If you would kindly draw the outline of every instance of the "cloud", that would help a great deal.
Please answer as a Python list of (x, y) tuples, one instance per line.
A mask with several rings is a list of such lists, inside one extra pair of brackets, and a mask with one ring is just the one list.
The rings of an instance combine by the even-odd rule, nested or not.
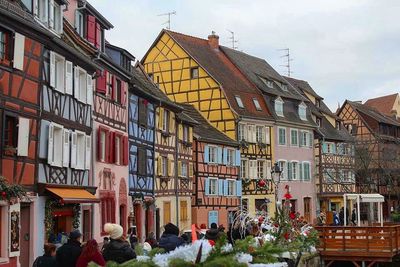
[(279, 65), (284, 65), (283, 51), (277, 51), (282, 48), (290, 48), (292, 59), (293, 77), (307, 80), (334, 111), (338, 102), (342, 102), (346, 99), (361, 100), (399, 91), (400, 55), (397, 48), (400, 41), (400, 24), (397, 17), (400, 12), (400, 1), (346, 0), (325, 1), (311, 0), (283, 0), (279, 1), (263, 0), (204, 0), (200, 1), (190, 0), (120, 0), (116, 1), (102, 0), (92, 0), (91, 3), (107, 18), (114, 24), (115, 28), (106, 33), (108, 41), (125, 48), (140, 59), (150, 46), (162, 28), (167, 18), (158, 14), (176, 10), (178, 15), (172, 16), (172, 30), (204, 38), (214, 29), (220, 36), (220, 42), (224, 45), (230, 46), (230, 34), (227, 29), (234, 31), (238, 42), (239, 50), (264, 58), (279, 72), (285, 74), (285, 69)]

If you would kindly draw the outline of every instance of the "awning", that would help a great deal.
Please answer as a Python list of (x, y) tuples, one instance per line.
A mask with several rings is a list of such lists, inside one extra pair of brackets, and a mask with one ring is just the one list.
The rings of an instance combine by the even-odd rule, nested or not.
[(101, 201), (92, 194), (86, 190), (85, 189), (77, 188), (64, 188), (46, 187), (46, 190), (50, 192), (50, 193), (63, 200), (64, 203), (92, 203), (99, 202)]
[(360, 197), (360, 202), (365, 203), (371, 203), (375, 202), (379, 203), (380, 202), (384, 202), (384, 196), (383, 196), (379, 194), (344, 194), (344, 196), (346, 199), (353, 200), (357, 200), (358, 197)]

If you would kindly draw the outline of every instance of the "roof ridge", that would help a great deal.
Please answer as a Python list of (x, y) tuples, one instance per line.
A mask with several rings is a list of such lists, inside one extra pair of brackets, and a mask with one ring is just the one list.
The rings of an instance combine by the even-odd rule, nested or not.
[(178, 34), (183, 36), (188, 37), (195, 39), (198, 39), (199, 40), (208, 42), (208, 40), (203, 38), (197, 37), (192, 35), (186, 34), (179, 32), (166, 29), (164, 29), (165, 32), (174, 34)]

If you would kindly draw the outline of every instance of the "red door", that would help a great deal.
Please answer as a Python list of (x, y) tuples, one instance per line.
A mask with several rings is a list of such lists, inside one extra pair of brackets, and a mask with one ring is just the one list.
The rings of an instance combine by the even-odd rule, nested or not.
[(31, 235), (30, 230), (30, 206), (29, 204), (27, 205), (21, 205), (21, 221), (20, 219), (21, 226), (20, 245), (21, 243), (20, 250), (20, 258), (19, 256), (21, 266), (30, 266), (29, 261), (30, 255), (29, 251), (30, 235)]

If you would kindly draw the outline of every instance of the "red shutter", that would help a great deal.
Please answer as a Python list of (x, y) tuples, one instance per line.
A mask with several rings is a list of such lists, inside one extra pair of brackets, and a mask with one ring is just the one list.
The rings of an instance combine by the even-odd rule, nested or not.
[(100, 24), (96, 22), (96, 40), (95, 45), (99, 50), (101, 47), (102, 40), (101, 35), (101, 29)]
[(100, 71), (97, 71), (97, 75), (98, 74), (96, 87), (98, 92), (106, 94), (106, 82), (107, 72), (108, 71), (104, 70), (102, 76)]
[(87, 15), (87, 39), (90, 43), (95, 44), (96, 40), (96, 26), (95, 17), (90, 15)]
[(116, 99), (117, 97), (116, 91), (117, 89), (117, 78), (114, 74), (112, 80), (112, 98), (115, 102), (117, 99)]
[(110, 163), (114, 163), (115, 161), (115, 156), (114, 158), (115, 152), (115, 134), (114, 132), (110, 132), (109, 135), (109, 155), (108, 162)]
[(106, 143), (105, 146), (105, 162), (109, 162), (110, 152), (110, 132), (108, 131), (106, 132), (105, 143)]
[(121, 81), (122, 93), (122, 105), (125, 106), (127, 105), (128, 89), (128, 83), (124, 82), (126, 81)]
[(128, 165), (129, 159), (129, 151), (128, 136), (123, 136), (123, 137), (122, 141), (123, 140), (122, 144), (123, 148), (122, 150), (123, 152), (123, 157), (122, 155), (123, 161), (123, 165)]
[(101, 140), (101, 130), (102, 129), (98, 128), (97, 135), (97, 160), (100, 161), (101, 159), (101, 151), (102, 147)]

